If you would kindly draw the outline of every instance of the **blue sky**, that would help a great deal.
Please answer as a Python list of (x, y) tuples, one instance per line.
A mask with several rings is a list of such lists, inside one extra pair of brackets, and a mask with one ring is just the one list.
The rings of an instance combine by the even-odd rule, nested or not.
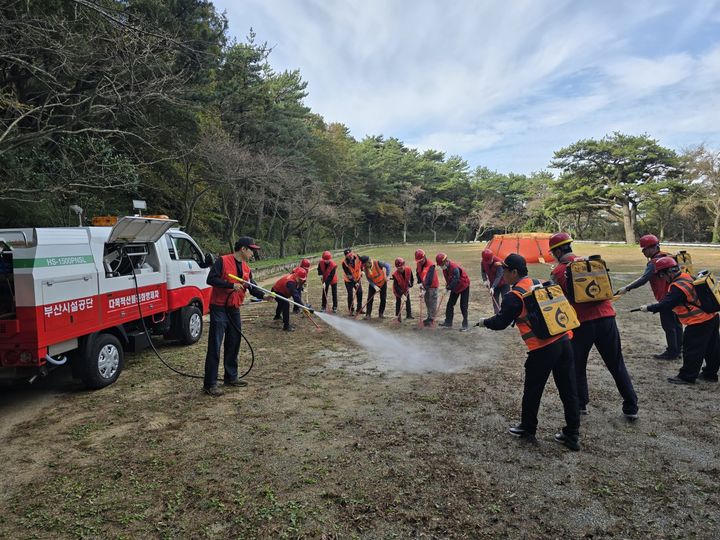
[(242, 42), (251, 28), (274, 49), (269, 60), (276, 70), (297, 69), (308, 83), (307, 105), (330, 122), (344, 122), (356, 138), (379, 134), (396, 137), (419, 149), (431, 148), (462, 156), (473, 166), (482, 165), (500, 171), (525, 173), (546, 168), (555, 150), (584, 138), (600, 138), (614, 131), (648, 135), (677, 150), (700, 143), (720, 148), (720, 0), (645, 0), (592, 2), (555, 0), (451, 0), (214, 0), (215, 5), (229, 17), (230, 33)]

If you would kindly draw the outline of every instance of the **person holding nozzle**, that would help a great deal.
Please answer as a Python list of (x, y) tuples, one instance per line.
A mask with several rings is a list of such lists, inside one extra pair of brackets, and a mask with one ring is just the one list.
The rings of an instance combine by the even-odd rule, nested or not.
[(337, 265), (332, 259), (332, 253), (329, 251), (324, 251), (317, 267), (317, 272), (321, 279), (323, 290), (321, 307), (322, 311), (326, 311), (328, 300), (328, 296), (332, 291), (332, 312), (336, 314), (338, 301), (337, 300)]
[[(311, 263), (309, 259), (303, 258), (297, 268), (304, 268), (308, 274), (310, 271)], [(303, 292), (305, 288), (305, 282), (300, 287), (300, 297), (303, 298)], [(297, 314), (301, 309), (297, 306), (293, 306), (293, 313)], [(309, 300), (308, 301), (308, 307), (310, 307)]]
[(439, 281), (436, 269), (436, 265), (427, 258), (424, 250), (420, 249), (415, 251), (416, 273), (417, 282), (427, 309), (427, 317), (423, 322), (424, 327), (429, 327), (433, 325), (436, 314), (438, 302), (438, 293)]
[(483, 281), (483, 285), (488, 289), (493, 300), (493, 308), (496, 314), (499, 310), (500, 304), (502, 298), (510, 289), (510, 287), (503, 278), (503, 273), (502, 260), (498, 257), (489, 249), (483, 249), (481, 257), (481, 276)]
[[(289, 274), (283, 276), (276, 281), (271, 291), (285, 298), (293, 300), (296, 304), (303, 305), (300, 291), (307, 278), (307, 270), (301, 267), (297, 267)], [(290, 303), (283, 299), (275, 297), (277, 305), (274, 320), (279, 320), (282, 316), (283, 324), (283, 330), (289, 332), (294, 331), (294, 327), (290, 324)]]
[(374, 260), (367, 256), (361, 256), (360, 258), (366, 278), (368, 282), (368, 298), (366, 306), (366, 310), (365, 319), (370, 319), (375, 295), (379, 292), (380, 302), (378, 313), (378, 318), (383, 319), (386, 305), (387, 289), (387, 279), (390, 272), (390, 268), (389, 264), (378, 260)]
[(363, 313), (362, 308), (362, 301), (363, 293), (361, 284), (362, 268), (362, 264), (358, 256), (353, 252), (351, 248), (344, 249), (344, 258), (341, 264), (343, 272), (345, 285), (347, 293), (347, 303), (350, 316), (355, 315), (356, 308), (359, 313)]
[(503, 262), (505, 278), (511, 289), (503, 298), (499, 312), (491, 318), (481, 318), (477, 326), (494, 330), (502, 330), (514, 323), (528, 350), (527, 359), (524, 366), (525, 375), (520, 424), (509, 428), (510, 434), (530, 442), (536, 442), (537, 416), (543, 392), (551, 372), (563, 406), (566, 426), (554, 435), (555, 441), (574, 451), (580, 450), (579, 438), (580, 416), (571, 342), (572, 330), (546, 339), (537, 337), (532, 329), (523, 297), (537, 282), (529, 277), (526, 261), (520, 254), (509, 254)]
[[(251, 237), (240, 237), (234, 245), (234, 252), (218, 258), (210, 270), (206, 282), (212, 287), (210, 301), (210, 326), (208, 340), (208, 347), (205, 362), (203, 389), (206, 394), (217, 398), (223, 394), (217, 383), (219, 367), (220, 349), (224, 342), (224, 384), (228, 386), (239, 387), (248, 385), (245, 381), (238, 378), (238, 357), (241, 340), (241, 323), (240, 308), (247, 292), (261, 300), (265, 294), (248, 284), (255, 284), (248, 263), (259, 248)], [(230, 278), (231, 274), (242, 278), (246, 283), (242, 283)]]
[(392, 275), (393, 285), (393, 293), (396, 299), (395, 312), (396, 317), (400, 320), (403, 299), (404, 299), (407, 319), (413, 319), (409, 289), (413, 287), (414, 283), (412, 270), (405, 265), (405, 260), (401, 257), (397, 257), (394, 262), (396, 269)]
[(441, 252), (436, 255), (436, 265), (442, 269), (446, 284), (446, 289), (450, 295), (446, 305), (445, 320), (439, 326), (450, 329), (452, 328), (454, 315), (454, 308), (459, 297), (460, 300), (460, 306), (463, 319), (462, 325), (459, 331), (464, 332), (468, 331), (468, 308), (470, 293), (470, 280), (466, 271), (459, 265), (449, 260), (446, 254)]
[[(629, 284), (619, 289), (615, 294), (622, 295), (649, 282), (656, 301), (660, 302), (666, 295), (668, 291), (668, 282), (655, 272), (655, 262), (663, 257), (670, 257), (670, 254), (660, 249), (660, 240), (654, 235), (648, 234), (640, 237), (640, 247), (643, 254), (648, 260), (646, 267), (642, 275)], [(666, 338), (666, 349), (661, 353), (653, 354), (653, 358), (660, 360), (676, 360), (680, 358), (683, 339), (683, 327), (674, 311), (670, 310), (660, 310), (660, 322)]]
[[(639, 311), (655, 313), (666, 311), (673, 311), (685, 328), (682, 345), (683, 364), (677, 375), (667, 379), (669, 383), (681, 385), (694, 384), (698, 378), (710, 382), (717, 382), (720, 365), (720, 350), (719, 319), (717, 313), (707, 313), (700, 308), (699, 298), (693, 284), (693, 277), (681, 271), (680, 267), (674, 258), (667, 256), (654, 260), (655, 273), (670, 285), (666, 294), (658, 303), (640, 306)], [(704, 359), (705, 367), (701, 370)]]

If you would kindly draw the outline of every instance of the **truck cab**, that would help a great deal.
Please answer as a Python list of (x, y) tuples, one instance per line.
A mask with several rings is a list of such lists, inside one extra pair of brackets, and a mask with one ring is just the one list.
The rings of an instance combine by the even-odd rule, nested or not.
[(74, 375), (91, 388), (100, 388), (114, 382), (121, 373), (125, 351), (138, 351), (149, 345), (153, 334), (191, 344), (201, 339), (203, 325), (202, 317), (209, 309), (210, 288), (206, 283), (208, 269), (213, 263), (212, 257), (204, 254), (192, 237), (176, 228), (173, 220), (133, 216), (121, 218), (111, 227), (47, 228), (0, 230), (0, 378), (31, 378), (45, 374), (54, 367), (70, 362)]

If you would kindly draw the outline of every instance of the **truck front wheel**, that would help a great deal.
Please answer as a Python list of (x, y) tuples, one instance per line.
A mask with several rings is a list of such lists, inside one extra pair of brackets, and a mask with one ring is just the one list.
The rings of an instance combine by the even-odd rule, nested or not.
[(202, 313), (196, 306), (192, 305), (181, 308), (180, 317), (180, 334), (181, 342), (186, 345), (190, 345), (196, 343), (202, 335), (203, 327), (203, 322)]
[(79, 374), (82, 381), (89, 389), (99, 389), (114, 383), (122, 371), (124, 357), (122, 345), (116, 336), (105, 333), (96, 337), (87, 355), (80, 359)]

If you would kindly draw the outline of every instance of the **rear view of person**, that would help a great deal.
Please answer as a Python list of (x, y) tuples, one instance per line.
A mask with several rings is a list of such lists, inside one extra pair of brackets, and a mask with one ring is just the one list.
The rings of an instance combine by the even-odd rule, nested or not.
[(460, 297), (460, 306), (463, 319), (462, 326), (460, 331), (464, 332), (468, 330), (468, 308), (470, 292), (470, 280), (466, 271), (459, 265), (449, 260), (445, 253), (438, 253), (436, 256), (436, 263), (438, 267), (442, 268), (446, 284), (446, 288), (450, 295), (446, 305), (445, 321), (439, 325), (446, 328), (452, 328), (454, 315), (454, 307)]
[(493, 299), (493, 308), (496, 314), (499, 310), (502, 297), (510, 290), (510, 287), (503, 278), (504, 271), (501, 259), (493, 254), (492, 250), (486, 249), (482, 251), (481, 266), (481, 276), (483, 280), (483, 285), (488, 288)]
[(332, 312), (336, 314), (338, 301), (337, 300), (337, 265), (332, 259), (332, 255), (330, 251), (324, 251), (322, 257), (318, 264), (317, 272), (321, 279), (323, 289), (321, 310), (326, 311), (328, 296), (332, 291)]
[(414, 283), (412, 270), (406, 266), (403, 258), (399, 257), (395, 259), (396, 271), (392, 274), (393, 284), (393, 293), (396, 299), (395, 310), (395, 315), (399, 320), (403, 300), (404, 298), (407, 319), (413, 319), (411, 305), (410, 294), (409, 289), (413, 287)]
[[(297, 304), (304, 305), (300, 294), (301, 288), (307, 278), (307, 272), (302, 266), (294, 269), (292, 273), (283, 276), (275, 282), (271, 291), (283, 297), (292, 299)], [(277, 305), (274, 320), (278, 320), (282, 317), (284, 331), (294, 331), (294, 327), (290, 323), (290, 304), (284, 300), (275, 298)]]
[(427, 309), (427, 317), (423, 322), (424, 326), (428, 327), (433, 325), (436, 314), (438, 302), (438, 293), (439, 281), (435, 264), (428, 260), (425, 253), (421, 248), (415, 251), (416, 271), (416, 278)]
[(347, 293), (347, 303), (350, 316), (355, 315), (355, 309), (361, 313), (363, 292), (361, 283), (362, 269), (362, 264), (358, 256), (352, 252), (351, 248), (344, 249), (344, 258), (341, 264), (343, 272), (345, 286)]

